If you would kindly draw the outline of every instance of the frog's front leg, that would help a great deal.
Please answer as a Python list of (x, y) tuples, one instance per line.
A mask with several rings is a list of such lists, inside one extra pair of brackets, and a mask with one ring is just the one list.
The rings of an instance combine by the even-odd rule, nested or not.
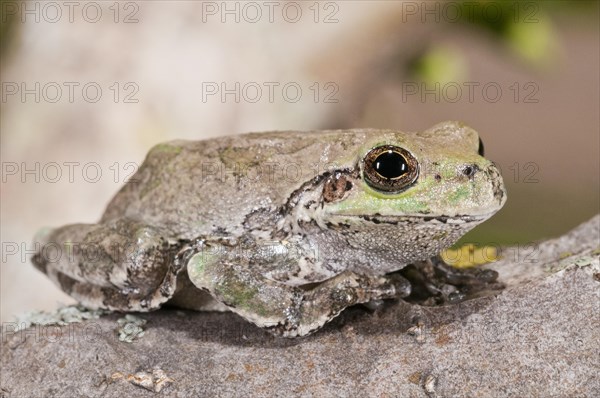
[[(289, 286), (266, 277), (264, 270), (272, 270), (275, 264), (264, 264), (266, 258), (250, 254), (242, 255), (217, 250), (205, 243), (198, 253), (194, 254), (189, 261), (187, 267), (189, 278), (198, 288), (206, 290), (217, 300), (239, 315), (259, 326), (269, 330), (274, 334), (290, 337), (306, 335), (318, 329), (346, 308), (353, 305), (383, 299), (403, 297), (410, 295), (410, 284), (401, 275), (385, 276), (376, 276), (362, 275), (347, 271), (341, 273), (323, 282), (302, 286)], [(298, 261), (298, 259), (268, 259), (277, 262), (279, 266), (289, 267), (288, 261)]]
[(138, 221), (122, 218), (99, 224), (74, 224), (39, 233), (35, 240), (40, 246), (32, 261), (37, 268), (48, 275), (58, 286), (86, 307), (126, 311), (146, 311), (157, 308), (175, 293), (177, 275), (183, 267), (178, 264), (177, 257), (178, 246), (167, 242), (161, 231)]

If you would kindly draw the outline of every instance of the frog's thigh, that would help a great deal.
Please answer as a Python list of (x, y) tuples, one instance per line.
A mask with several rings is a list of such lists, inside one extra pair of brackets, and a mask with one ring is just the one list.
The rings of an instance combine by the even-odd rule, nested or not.
[(411, 289), (407, 281), (398, 276), (393, 279), (360, 275), (347, 271), (319, 284), (308, 290), (279, 283), (264, 277), (256, 268), (257, 264), (251, 264), (238, 258), (235, 263), (229, 258), (201, 252), (194, 255), (188, 263), (187, 268), (190, 279), (198, 288), (207, 290), (219, 301), (241, 316), (259, 326), (286, 337), (301, 336), (316, 330), (340, 313), (345, 308), (352, 305), (381, 299), (406, 296)]
[(174, 254), (157, 229), (129, 219), (119, 219), (102, 224), (78, 224), (68, 225), (39, 235), (36, 239), (41, 245), (33, 260), (36, 267), (46, 274), (62, 289), (84, 305), (93, 308), (142, 311), (157, 308), (172, 296), (175, 289), (178, 269), (173, 263)]

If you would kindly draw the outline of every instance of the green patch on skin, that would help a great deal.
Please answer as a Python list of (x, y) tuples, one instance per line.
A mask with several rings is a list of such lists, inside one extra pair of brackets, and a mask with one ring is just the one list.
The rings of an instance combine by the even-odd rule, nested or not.
[[(377, 214), (394, 216), (399, 215), (441, 215), (466, 214), (479, 207), (478, 202), (489, 195), (486, 177), (482, 176), (473, 180), (468, 178), (462, 174), (462, 167), (466, 165), (474, 165), (483, 171), (492, 163), (475, 155), (457, 155), (452, 157), (451, 161), (437, 160), (430, 160), (421, 164), (420, 174), (416, 182), (399, 193), (385, 193), (371, 187), (363, 178), (357, 190), (346, 198), (338, 202), (326, 204), (326, 210), (329, 214), (346, 215), (370, 215)], [(484, 208), (478, 211), (486, 212)]]
[[(259, 297), (259, 288), (255, 286), (251, 286), (235, 277), (238, 275), (226, 274), (227, 277), (222, 279), (225, 282), (214, 285), (214, 289), (217, 296), (221, 297), (226, 304), (234, 307), (265, 318), (269, 317), (273, 315), (273, 308), (269, 306), (266, 302)], [(275, 302), (272, 306), (276, 306)]]
[(215, 260), (216, 256), (211, 254), (204, 251), (203, 251), (192, 256), (188, 262), (187, 267), (188, 273), (190, 280), (198, 284), (202, 284), (205, 280), (205, 274), (206, 264), (211, 262)]
[(152, 148), (152, 152), (157, 153), (171, 153), (178, 154), (182, 151), (182, 147), (174, 145), (170, 143), (164, 143), (156, 145)]
[[(360, 215), (365, 215), (378, 213), (384, 215), (406, 215), (423, 213), (426, 214), (432, 212), (432, 205), (431, 192), (437, 188), (438, 184), (434, 178), (424, 178), (417, 185), (397, 194), (386, 194), (375, 190), (363, 182), (361, 186), (362, 190), (342, 201), (328, 205), (328, 211), (335, 214)], [(444, 194), (447, 198), (444, 202), (439, 204), (439, 207), (457, 207), (464, 201), (470, 197), (472, 193), (471, 189), (467, 186), (460, 186), (450, 191), (448, 191)]]
[(254, 148), (228, 147), (219, 152), (219, 158), (225, 167), (232, 169), (236, 167), (254, 167), (258, 165), (267, 158), (270, 158), (274, 151), (271, 147), (269, 150), (270, 153), (263, 153), (259, 158)]
[(467, 199), (471, 194), (471, 190), (467, 187), (462, 186), (464, 187), (460, 187), (453, 192), (449, 194), (448, 199), (451, 204), (458, 204)]
[[(239, 167), (240, 165), (244, 167), (253, 167), (258, 166), (265, 162), (270, 162), (275, 155), (288, 154), (296, 154), (304, 149), (314, 145), (315, 137), (308, 136), (294, 139), (285, 133), (271, 133), (270, 136), (273, 141), (273, 144), (261, 144), (254, 147), (237, 146), (231, 145), (223, 148), (218, 151), (218, 156), (223, 165), (230, 168)], [(252, 136), (251, 133), (246, 136)], [(285, 145), (281, 144), (285, 141)], [(321, 140), (322, 143), (326, 141)]]
[(354, 196), (337, 203), (328, 206), (328, 211), (335, 214), (348, 215), (365, 215), (379, 213), (383, 215), (390, 214), (405, 214), (416, 213), (428, 210), (427, 203), (409, 194), (404, 197), (400, 195), (390, 195), (387, 197), (380, 193), (376, 192), (367, 186), (365, 190), (358, 193)]
[(261, 300), (255, 299), (259, 291), (258, 287), (249, 286), (238, 279), (236, 274), (228, 273), (219, 277), (220, 282), (215, 283), (214, 278), (214, 274), (211, 265), (223, 260), (220, 254), (213, 254), (208, 250), (196, 254), (189, 260), (187, 269), (190, 280), (197, 286), (211, 287), (215, 294), (221, 298), (227, 305), (246, 310), (257, 314), (261, 316), (267, 316), (271, 313)]
[(429, 190), (433, 183), (433, 178), (426, 178), (419, 182), (419, 186), (411, 187), (404, 191), (397, 194), (386, 194), (373, 189), (363, 181), (361, 185), (362, 190), (355, 195), (348, 198), (340, 202), (330, 205), (329, 207), (333, 213), (350, 214), (372, 214), (376, 213), (385, 214), (407, 214), (423, 212), (430, 210), (430, 201), (426, 200), (428, 196), (423, 197), (420, 194)]
[(140, 194), (140, 199), (143, 199), (145, 196), (147, 194), (153, 190), (160, 186), (160, 181), (157, 177), (148, 182), (141, 191)]
[(249, 286), (239, 281), (229, 281), (225, 283), (218, 284), (215, 288), (217, 294), (224, 299), (227, 304), (234, 307), (251, 311), (257, 313), (258, 315), (265, 316), (267, 312), (266, 308), (260, 304), (260, 300), (254, 300), (258, 292), (258, 288)]

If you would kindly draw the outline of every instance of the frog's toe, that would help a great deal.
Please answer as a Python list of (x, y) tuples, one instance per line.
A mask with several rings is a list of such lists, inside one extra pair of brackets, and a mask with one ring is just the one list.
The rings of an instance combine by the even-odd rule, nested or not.
[(412, 288), (411, 283), (405, 278), (401, 275), (397, 273), (393, 273), (389, 275), (388, 274), (387, 278), (393, 286), (395, 291), (394, 298), (403, 298), (408, 296), (411, 294)]

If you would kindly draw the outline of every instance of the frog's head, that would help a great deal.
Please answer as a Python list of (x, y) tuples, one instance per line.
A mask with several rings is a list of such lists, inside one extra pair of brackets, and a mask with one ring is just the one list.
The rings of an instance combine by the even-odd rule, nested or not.
[(483, 157), (483, 145), (476, 131), (458, 122), (444, 122), (420, 133), (409, 133), (369, 130), (365, 132), (363, 142), (352, 147), (353, 154), (326, 178), (322, 184), (321, 208), (313, 217), (321, 227), (342, 234), (346, 240), (365, 249), (399, 251), (398, 260), (409, 261), (428, 258), (456, 242), (464, 233), (490, 217), (502, 207), (506, 200), (505, 188), (498, 168), (490, 161)]
[[(411, 217), (426, 219), (437, 218), (460, 220), (485, 220), (499, 210), (507, 199), (502, 179), (496, 166), (490, 161), (483, 157), (483, 144), (477, 132), (457, 122), (444, 122), (422, 133), (378, 132), (374, 131), (367, 135), (365, 146), (357, 147), (354, 163), (350, 169), (355, 170), (354, 177), (345, 175), (341, 170), (334, 173), (324, 186), (323, 195), (325, 213), (333, 217), (356, 216)], [(331, 193), (336, 191), (331, 189), (340, 185), (339, 179), (347, 179), (349, 184), (343, 184), (349, 188), (344, 195)]]

